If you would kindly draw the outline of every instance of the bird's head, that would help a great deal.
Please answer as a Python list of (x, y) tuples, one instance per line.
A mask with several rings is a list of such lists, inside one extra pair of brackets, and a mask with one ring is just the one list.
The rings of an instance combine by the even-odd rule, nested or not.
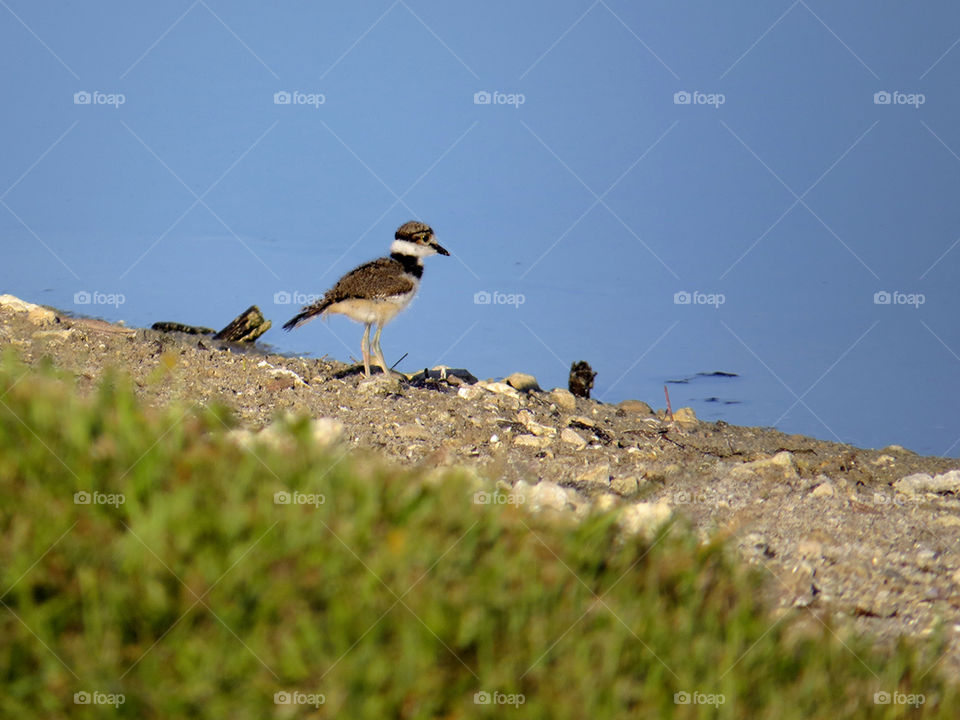
[(409, 221), (398, 228), (395, 234), (395, 239), (391, 247), (391, 252), (418, 257), (426, 257), (434, 254), (449, 255), (448, 251), (437, 242), (433, 229), (424, 223), (417, 221)]

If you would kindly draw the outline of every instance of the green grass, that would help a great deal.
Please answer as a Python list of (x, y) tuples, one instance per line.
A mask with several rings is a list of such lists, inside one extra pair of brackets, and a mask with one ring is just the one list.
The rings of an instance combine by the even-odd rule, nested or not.
[[(720, 544), (701, 545), (678, 527), (651, 541), (621, 538), (611, 516), (597, 516), (575, 527), (556, 527), (513, 507), (475, 505), (464, 474), (397, 469), (364, 456), (330, 454), (310, 446), (307, 421), (290, 423), (291, 448), (242, 450), (226, 436), (233, 422), (223, 410), (143, 409), (122, 377), (107, 381), (86, 400), (52, 370), (27, 370), (8, 357), (0, 368), (0, 717), (245, 718), (294, 717), (396, 718), (538, 717), (543, 718), (670, 717), (684, 718), (953, 717), (958, 693), (929, 669), (939, 648), (878, 653), (863, 642), (840, 640), (816, 621), (801, 630), (793, 615), (777, 621), (759, 605), (758, 576), (735, 561)], [(274, 704), (275, 692), (323, 695), (320, 708)], [(474, 704), (478, 691), (523, 695), (520, 707)], [(872, 702), (876, 691), (924, 695), (920, 707)], [(277, 491), (323, 494), (320, 506), (274, 503)], [(123, 694), (119, 707), (75, 704), (74, 694)], [(77, 491), (125, 496), (119, 506), (74, 503)], [(723, 695), (723, 705), (674, 704), (677, 692)]]

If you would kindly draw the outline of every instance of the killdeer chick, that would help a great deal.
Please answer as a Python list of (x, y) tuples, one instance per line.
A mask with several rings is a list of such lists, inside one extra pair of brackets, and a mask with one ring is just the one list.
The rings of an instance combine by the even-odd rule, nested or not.
[[(385, 374), (390, 374), (380, 346), (380, 337), (383, 327), (411, 302), (417, 291), (423, 272), (423, 258), (434, 254), (449, 255), (448, 251), (437, 243), (433, 230), (426, 224), (416, 221), (410, 221), (399, 227), (390, 248), (390, 256), (377, 259), (359, 266), (346, 274), (319, 300), (303, 308), (301, 312), (282, 327), (288, 331), (319, 315), (337, 312), (365, 325), (361, 346), (366, 377), (371, 377), (370, 353), (371, 347), (376, 360)], [(371, 344), (369, 336), (372, 325), (378, 325)]]

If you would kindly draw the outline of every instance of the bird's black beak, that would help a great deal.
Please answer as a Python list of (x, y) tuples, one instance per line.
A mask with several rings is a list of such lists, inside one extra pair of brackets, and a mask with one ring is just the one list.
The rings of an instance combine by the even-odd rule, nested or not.
[(435, 241), (431, 243), (437, 253), (445, 256), (449, 256), (450, 254), (449, 252)]

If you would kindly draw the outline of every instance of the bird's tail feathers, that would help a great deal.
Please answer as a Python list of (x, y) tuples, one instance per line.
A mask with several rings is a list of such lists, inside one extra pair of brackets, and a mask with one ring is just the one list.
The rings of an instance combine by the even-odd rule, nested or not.
[(323, 301), (306, 307), (292, 319), (283, 325), (284, 330), (289, 331), (305, 323), (314, 317), (321, 314), (326, 310), (330, 303)]

